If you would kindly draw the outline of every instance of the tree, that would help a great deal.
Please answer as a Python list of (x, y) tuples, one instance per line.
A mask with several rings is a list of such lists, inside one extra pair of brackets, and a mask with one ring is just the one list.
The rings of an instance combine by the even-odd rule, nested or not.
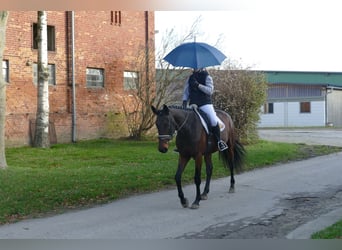
[(37, 90), (38, 94), (37, 99), (37, 105), (36, 124), (34, 142), (35, 147), (50, 148), (49, 133), (49, 98), (48, 79), (49, 75), (48, 64), (47, 41), (47, 15), (46, 11), (38, 11), (38, 33), (37, 37), (38, 41), (38, 73)]
[(153, 41), (149, 41), (147, 45), (140, 48), (137, 57), (137, 65), (135, 66), (136, 72), (125, 72), (132, 75), (128, 78), (132, 80), (126, 82), (126, 87), (130, 94), (122, 97), (122, 105), (127, 124), (129, 134), (130, 138), (139, 140), (153, 125), (153, 117), (151, 113), (150, 105), (154, 100), (156, 95), (155, 92), (155, 71), (150, 69), (150, 65), (154, 65), (154, 48)]
[[(1, 71), (0, 78), (0, 168), (6, 168), (7, 166), (6, 158), (5, 153), (5, 132), (6, 110), (6, 83), (2, 73)], [(0, 11), (0, 61), (2, 65), (3, 57), (3, 53), (5, 45), (6, 39), (6, 28), (8, 16), (9, 15), (8, 11)]]
[[(155, 117), (150, 107), (152, 103), (155, 107), (159, 107), (163, 104), (173, 103), (175, 94), (183, 89), (183, 85), (178, 83), (181, 81), (183, 82), (188, 74), (188, 70), (174, 70), (171, 65), (163, 60), (164, 55), (183, 42), (195, 39), (196, 35), (199, 35), (199, 25), (201, 21), (201, 16), (199, 16), (190, 27), (189, 29), (182, 34), (177, 34), (175, 29), (168, 30), (163, 34), (160, 46), (158, 46), (159, 50), (155, 52), (154, 41), (149, 41), (148, 46), (141, 47), (138, 54), (136, 68), (140, 74), (138, 80), (131, 83), (130, 90), (130, 95), (123, 97), (122, 104), (129, 132), (131, 138), (139, 139), (154, 126), (154, 121)], [(148, 67), (152, 65), (157, 67), (158, 73), (154, 74), (155, 67)], [(148, 71), (147, 68), (154, 69)]]
[(223, 70), (210, 71), (215, 85), (215, 91), (213, 96), (215, 108), (221, 109), (229, 113), (232, 118), (239, 137), (245, 143), (252, 143), (258, 139), (257, 128), (257, 124), (260, 118), (260, 108), (266, 100), (267, 82), (263, 73), (246, 69), (238, 65), (236, 65), (229, 62), (223, 65)]

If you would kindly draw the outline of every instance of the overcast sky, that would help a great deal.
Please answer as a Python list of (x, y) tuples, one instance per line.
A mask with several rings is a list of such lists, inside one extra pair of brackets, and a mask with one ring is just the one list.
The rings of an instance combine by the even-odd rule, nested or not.
[(196, 37), (196, 41), (212, 44), (216, 42), (219, 36), (223, 33), (224, 39), (220, 48), (226, 56), (233, 60), (238, 60), (245, 66), (263, 70), (284, 70), (307, 71), (342, 71), (342, 5), (337, 1), (332, 4), (328, 1), (329, 5), (300, 5), (295, 7), (291, 5), (284, 5), (277, 7), (269, 5), (220, 11), (156, 11), (155, 27), (159, 32), (156, 36), (157, 46), (159, 38), (166, 29), (174, 28), (180, 32), (189, 27), (198, 16), (202, 16), (201, 29), (205, 35)]

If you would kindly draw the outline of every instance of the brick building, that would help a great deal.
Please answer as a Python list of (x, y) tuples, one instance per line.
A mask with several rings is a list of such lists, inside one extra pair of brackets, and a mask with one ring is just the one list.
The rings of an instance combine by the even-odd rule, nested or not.
[[(49, 84), (49, 95), (51, 131), (55, 133), (58, 142), (71, 142), (73, 138), (82, 139), (90, 139), (108, 135), (109, 122), (114, 120), (114, 124), (109, 124), (116, 129), (111, 131), (111, 136), (118, 137), (126, 134), (122, 112), (122, 97), (130, 95), (124, 82), (140, 79), (137, 63), (137, 55), (150, 39), (154, 40), (154, 12), (134, 11), (78, 11), (74, 12), (66, 11), (47, 11), (48, 28), (48, 55), (50, 75)], [(37, 28), (37, 11), (11, 11), (8, 19), (6, 35), (6, 44), (3, 61), (3, 73), (7, 79), (6, 142), (6, 146), (30, 145), (37, 106), (37, 46), (35, 39)], [(108, 113), (115, 114), (108, 121)]]

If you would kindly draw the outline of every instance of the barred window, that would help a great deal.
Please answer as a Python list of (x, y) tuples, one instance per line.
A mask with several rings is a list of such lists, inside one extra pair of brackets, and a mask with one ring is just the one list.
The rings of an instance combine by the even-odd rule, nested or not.
[(9, 61), (7, 60), (3, 60), (2, 63), (2, 71), (3, 77), (6, 82), (9, 82)]
[[(48, 51), (55, 51), (55, 27), (53, 26), (47, 25), (47, 39)], [(33, 49), (38, 49), (38, 25), (39, 24), (35, 23), (33, 25)]]
[(130, 90), (137, 89), (137, 88), (139, 81), (139, 76), (138, 72), (130, 71), (124, 71), (124, 81), (123, 86), (124, 84), (124, 90)]
[(87, 87), (104, 87), (104, 69), (92, 68), (87, 68), (86, 71), (86, 83)]
[[(56, 85), (56, 79), (55, 75), (56, 75), (55, 69), (55, 65), (53, 64), (48, 64), (49, 75), (48, 79), (49, 85)], [(33, 74), (34, 84), (37, 84), (38, 80), (38, 65), (37, 63), (33, 63)]]

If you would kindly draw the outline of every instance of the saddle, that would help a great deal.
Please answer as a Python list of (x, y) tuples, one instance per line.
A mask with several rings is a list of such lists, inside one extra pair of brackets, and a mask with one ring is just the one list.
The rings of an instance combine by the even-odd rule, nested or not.
[[(210, 123), (209, 119), (206, 113), (200, 110), (197, 106), (198, 105), (192, 105), (190, 106), (196, 114), (200, 119), (202, 125), (208, 136), (212, 130), (208, 129), (212, 127), (209, 125)], [(219, 122), (220, 131), (222, 132), (225, 128), (225, 124), (221, 121), (219, 117), (217, 117)]]

